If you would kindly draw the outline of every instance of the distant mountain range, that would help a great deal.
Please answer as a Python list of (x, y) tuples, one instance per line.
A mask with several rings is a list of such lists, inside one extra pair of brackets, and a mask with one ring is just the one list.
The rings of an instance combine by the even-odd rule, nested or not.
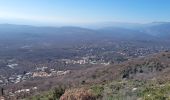
[[(0, 24), (0, 32), (1, 36), (0, 39), (5, 38), (26, 38), (35, 37), (48, 38), (46, 37), (59, 39), (63, 38), (64, 39), (89, 39), (99, 38), (99, 39), (103, 38), (120, 39), (133, 39), (137, 40), (154, 39), (162, 39), (162, 40), (170, 38), (170, 22), (154, 22), (152, 23), (147, 24), (121, 23), (103, 23), (103, 25), (99, 24), (100, 25), (93, 25), (93, 27), (86, 28), (78, 27), (66, 26), (68, 27), (40, 27), (25, 25), (4, 24)], [(95, 29), (94, 30), (94, 26), (97, 28)]]

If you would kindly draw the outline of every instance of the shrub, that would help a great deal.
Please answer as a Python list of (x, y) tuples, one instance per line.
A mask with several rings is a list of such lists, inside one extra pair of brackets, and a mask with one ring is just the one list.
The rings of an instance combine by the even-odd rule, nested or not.
[(92, 91), (97, 98), (101, 97), (104, 89), (104, 87), (99, 85), (96, 85), (91, 87)]
[(63, 88), (59, 87), (60, 88), (55, 88), (53, 94), (53, 100), (59, 99), (64, 93), (65, 91)]

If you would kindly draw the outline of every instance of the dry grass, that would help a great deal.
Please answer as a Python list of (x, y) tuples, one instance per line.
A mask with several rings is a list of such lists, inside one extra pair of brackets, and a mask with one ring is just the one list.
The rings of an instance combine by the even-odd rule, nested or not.
[(95, 100), (95, 96), (93, 95), (91, 90), (89, 89), (84, 88), (80, 88), (78, 89), (72, 89), (68, 90), (64, 93), (65, 94), (61, 96), (60, 100)]

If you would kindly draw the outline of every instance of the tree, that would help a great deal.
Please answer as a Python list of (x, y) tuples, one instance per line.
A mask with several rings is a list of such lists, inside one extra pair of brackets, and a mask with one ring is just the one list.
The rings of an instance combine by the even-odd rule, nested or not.
[(66, 91), (61, 87), (57, 87), (59, 88), (55, 88), (53, 94), (53, 100), (59, 99), (64, 93)]

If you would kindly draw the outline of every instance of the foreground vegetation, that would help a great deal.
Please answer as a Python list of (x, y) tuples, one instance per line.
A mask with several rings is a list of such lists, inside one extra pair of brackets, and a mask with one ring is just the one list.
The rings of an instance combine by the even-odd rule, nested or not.
[(170, 100), (170, 82), (161, 82), (154, 80), (143, 81), (135, 80), (122, 80), (118, 81), (114, 81), (103, 84), (97, 84), (90, 86), (83, 86), (79, 88), (66, 89), (64, 93), (64, 89), (60, 88), (55, 88), (55, 89), (48, 92), (42, 93), (41, 95), (37, 95), (30, 98), (27, 100)]

